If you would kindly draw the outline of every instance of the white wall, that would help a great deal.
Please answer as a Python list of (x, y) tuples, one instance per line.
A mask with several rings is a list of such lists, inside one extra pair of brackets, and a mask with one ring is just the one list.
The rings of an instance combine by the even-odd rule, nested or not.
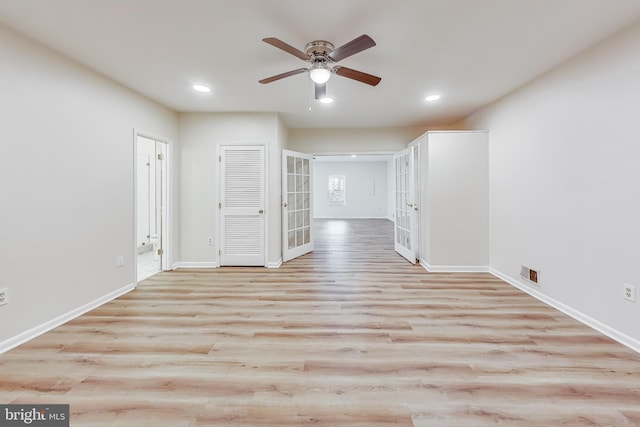
[(420, 140), (420, 162), (421, 184), (420, 206), (421, 228), (421, 262), (432, 271), (477, 271), (486, 270), (489, 264), (489, 218), (488, 141), (486, 132), (436, 132), (427, 132)]
[[(489, 107), (471, 116), (465, 124), (469, 127), (490, 129), (490, 179), (491, 267), (515, 283), (527, 288), (613, 336), (640, 349), (640, 300), (632, 304), (622, 298), (623, 283), (633, 284), (640, 290), (638, 271), (640, 259), (640, 139), (637, 126), (640, 109), (640, 22), (578, 56)], [(540, 287), (523, 283), (518, 278), (521, 264), (540, 270)]]
[[(388, 207), (387, 184), (387, 161), (313, 161), (313, 214), (315, 218), (385, 218), (389, 216)], [(344, 175), (346, 183), (346, 204), (342, 206), (330, 206), (328, 202), (328, 179), (329, 175)]]
[[(0, 211), (0, 288), (9, 287), (10, 303), (0, 307), (0, 349), (16, 344), (22, 334), (46, 323), (135, 283), (134, 270), (134, 127), (176, 141), (177, 118), (175, 113), (43, 47), (0, 25), (0, 153), (0, 180), (2, 187), (2, 207)], [(124, 255), (125, 267), (116, 268), (117, 255)]]
[(288, 136), (287, 148), (295, 151), (312, 154), (335, 153), (353, 153), (357, 154), (374, 152), (391, 153), (404, 149), (408, 143), (426, 131), (424, 128), (408, 127), (401, 128), (368, 128), (364, 129), (356, 128), (318, 129), (289, 129)]
[[(219, 219), (219, 178), (218, 145), (223, 144), (265, 144), (268, 159), (267, 174), (268, 197), (266, 210), (268, 239), (267, 262), (275, 265), (281, 257), (281, 176), (280, 172), (281, 154), (281, 147), (286, 141), (284, 127), (276, 113), (180, 113), (179, 118), (179, 134), (181, 150), (180, 208), (181, 224), (178, 234), (180, 239), (180, 257), (177, 261), (179, 266), (215, 266), (218, 260), (219, 238), (216, 233)], [(208, 237), (213, 237), (215, 244), (211, 246), (207, 244)]]

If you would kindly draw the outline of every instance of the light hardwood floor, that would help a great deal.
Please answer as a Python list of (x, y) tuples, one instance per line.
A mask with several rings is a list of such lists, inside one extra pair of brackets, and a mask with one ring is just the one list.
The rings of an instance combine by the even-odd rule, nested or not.
[(382, 220), (322, 221), (316, 221), (316, 251), (276, 269), (239, 268), (161, 273), (142, 283), (136, 290), (22, 346), (0, 356), (0, 403), (70, 403), (72, 425), (81, 426), (393, 426), (640, 426), (640, 356), (489, 274), (429, 274), (419, 266), (410, 265), (392, 251), (392, 223)]

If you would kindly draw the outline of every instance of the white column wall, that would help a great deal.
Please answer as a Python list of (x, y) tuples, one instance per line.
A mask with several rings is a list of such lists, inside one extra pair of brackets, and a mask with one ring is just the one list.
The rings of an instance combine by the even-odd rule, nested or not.
[(489, 263), (489, 218), (488, 141), (486, 132), (435, 131), (427, 133), (419, 138), (421, 185), (420, 191), (421, 261), (431, 270), (459, 271), (470, 270), (487, 270)]

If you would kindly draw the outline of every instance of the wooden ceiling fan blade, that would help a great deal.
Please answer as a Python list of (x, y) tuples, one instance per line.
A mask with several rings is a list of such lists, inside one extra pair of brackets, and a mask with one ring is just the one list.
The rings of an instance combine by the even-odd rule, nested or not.
[(259, 83), (265, 84), (285, 78), (291, 76), (302, 73), (307, 71), (307, 69), (305, 68), (302, 68), (298, 69), (283, 73), (270, 77), (260, 80), (259, 79)]
[(334, 71), (337, 75), (359, 81), (363, 83), (375, 86), (381, 81), (381, 78), (376, 76), (345, 67), (339, 66), (334, 67)]
[(310, 59), (309, 55), (290, 45), (274, 37), (264, 38), (263, 41), (286, 52), (299, 58), (308, 62)]
[(335, 62), (339, 61), (376, 45), (375, 41), (365, 34), (349, 42), (344, 45), (337, 48), (330, 53), (328, 57)]
[(315, 84), (315, 100), (319, 100), (325, 98), (326, 96), (327, 90), (326, 83), (322, 84)]

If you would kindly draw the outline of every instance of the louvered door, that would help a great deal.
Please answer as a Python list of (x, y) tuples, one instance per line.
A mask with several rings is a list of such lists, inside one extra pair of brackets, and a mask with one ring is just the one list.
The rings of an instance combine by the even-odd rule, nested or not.
[(220, 266), (265, 266), (265, 177), (264, 146), (222, 146), (220, 159), (221, 171), (221, 190), (220, 199), (221, 225)]

